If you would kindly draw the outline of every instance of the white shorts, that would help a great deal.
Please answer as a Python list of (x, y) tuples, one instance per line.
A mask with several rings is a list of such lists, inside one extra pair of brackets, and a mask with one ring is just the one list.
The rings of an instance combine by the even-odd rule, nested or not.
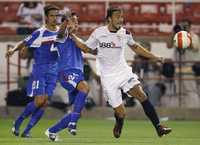
[(122, 95), (121, 90), (126, 93), (128, 91), (136, 85), (140, 84), (140, 80), (139, 82), (138, 77), (136, 74), (132, 73), (132, 71), (128, 69), (128, 70), (121, 72), (115, 74), (117, 75), (113, 75), (108, 77), (101, 77), (101, 81), (103, 88), (103, 89), (105, 96), (106, 101), (114, 108), (118, 107), (120, 105), (123, 103), (122, 99)]

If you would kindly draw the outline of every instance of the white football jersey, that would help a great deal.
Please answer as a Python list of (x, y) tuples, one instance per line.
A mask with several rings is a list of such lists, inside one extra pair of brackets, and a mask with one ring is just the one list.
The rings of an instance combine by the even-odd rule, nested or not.
[(130, 70), (131, 69), (126, 62), (125, 58), (124, 57), (124, 48), (128, 46), (126, 45), (130, 45), (131, 46), (135, 44), (135, 41), (134, 41), (132, 36), (126, 29), (122, 28), (115, 33), (116, 32), (111, 32), (108, 30), (108, 26), (102, 26), (93, 31), (89, 38), (85, 43), (88, 47), (92, 49), (96, 49), (96, 47), (98, 52), (97, 59), (98, 64), (99, 62), (99, 67), (100, 75), (103, 76), (111, 76), (117, 74), (122, 71)]

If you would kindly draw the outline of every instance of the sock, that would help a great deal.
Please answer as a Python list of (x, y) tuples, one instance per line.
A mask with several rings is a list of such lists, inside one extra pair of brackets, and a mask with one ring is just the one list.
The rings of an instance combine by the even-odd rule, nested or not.
[(81, 110), (82, 110), (85, 105), (85, 101), (87, 94), (83, 92), (79, 91), (77, 94), (77, 95), (74, 102), (73, 112), (71, 114), (71, 121), (69, 122), (75, 122), (76, 123), (80, 117)]
[(23, 133), (26, 134), (28, 134), (32, 127), (33, 128), (35, 126), (40, 119), (44, 113), (44, 108), (38, 108), (32, 115), (32, 116), (28, 124)]
[(69, 115), (66, 115), (58, 122), (53, 126), (50, 128), (49, 127), (49, 132), (54, 133), (56, 133), (65, 128), (67, 128), (68, 125), (71, 119), (71, 114), (67, 114)]
[(33, 101), (29, 103), (28, 103), (24, 110), (20, 115), (15, 121), (14, 127), (15, 125), (16, 130), (19, 130), (21, 124), (24, 120), (26, 118), (36, 110), (37, 108), (34, 103), (34, 101)]
[(157, 128), (160, 123), (159, 119), (155, 110), (153, 106), (148, 99), (146, 100), (145, 101), (141, 103), (143, 107), (145, 113), (151, 121), (155, 128), (157, 129)]
[(74, 123), (78, 123), (77, 122), (80, 117), (80, 113), (73, 112), (72, 114), (71, 112), (71, 118), (70, 122)]
[(114, 114), (116, 121), (116, 123), (121, 126), (123, 126), (124, 122), (124, 118), (118, 117), (116, 113)]

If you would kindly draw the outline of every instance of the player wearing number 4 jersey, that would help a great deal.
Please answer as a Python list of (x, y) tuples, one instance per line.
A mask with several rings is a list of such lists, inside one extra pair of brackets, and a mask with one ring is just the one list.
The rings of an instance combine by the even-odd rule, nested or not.
[(90, 36), (88, 40), (84, 42), (74, 34), (72, 35), (78, 47), (85, 51), (89, 52), (93, 49), (97, 49), (98, 54), (97, 55), (97, 59), (99, 63), (99, 66), (101, 81), (107, 97), (107, 100), (114, 110), (114, 114), (116, 121), (113, 129), (113, 133), (114, 137), (119, 138), (121, 134), (123, 126), (125, 115), (125, 109), (122, 101), (122, 97), (121, 90), (127, 93), (132, 97), (136, 97), (140, 102), (143, 108), (146, 115), (151, 121), (157, 132), (158, 136), (162, 136), (171, 132), (171, 128), (166, 127), (160, 124), (160, 122), (156, 112), (152, 104), (151, 104), (143, 90), (136, 74), (133, 74), (130, 67), (128, 66), (124, 57), (124, 48), (128, 45), (136, 54), (152, 59), (159, 61), (162, 61), (162, 58), (154, 55), (138, 44), (133, 40), (132, 34), (122, 27), (123, 19), (123, 13), (121, 9), (117, 8), (110, 8), (107, 12), (108, 25), (97, 28)]
[(34, 97), (34, 101), (30, 102), (25, 108), (25, 109), (15, 121), (13, 126), (12, 131), (15, 136), (19, 136), (19, 130), (22, 123), (24, 119), (31, 115), (32, 115), (30, 121), (21, 135), (21, 137), (30, 137), (30, 131), (33, 126), (35, 126), (42, 116), (44, 112), (44, 110), (47, 105), (48, 97), (52, 96), (54, 89), (56, 85), (57, 75), (57, 52), (51, 52), (52, 47), (57, 35), (57, 18), (59, 9), (55, 6), (51, 5), (47, 5), (44, 9), (46, 21), (46, 25), (40, 28), (34, 32), (27, 38), (23, 41), (18, 44), (15, 48), (7, 52), (7, 56), (11, 55), (18, 50), (23, 52), (28, 52), (28, 50), (32, 49), (34, 54), (34, 60), (33, 69), (29, 80), (27, 86), (27, 96)]

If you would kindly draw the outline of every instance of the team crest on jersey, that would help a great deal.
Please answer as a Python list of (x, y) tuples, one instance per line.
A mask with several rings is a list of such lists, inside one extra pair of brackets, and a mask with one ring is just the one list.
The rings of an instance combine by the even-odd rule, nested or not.
[(102, 48), (121, 48), (121, 47), (116, 45), (114, 42), (110, 42), (106, 43), (107, 42), (102, 42), (98, 45)]

